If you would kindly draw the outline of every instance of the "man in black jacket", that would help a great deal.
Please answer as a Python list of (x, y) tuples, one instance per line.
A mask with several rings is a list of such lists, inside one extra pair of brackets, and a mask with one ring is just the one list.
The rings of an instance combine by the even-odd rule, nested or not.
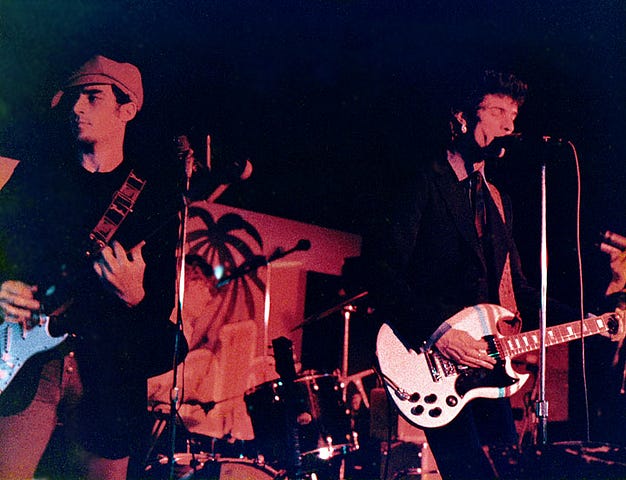
[[(72, 443), (68, 450), (76, 454), (80, 479), (126, 479), (130, 455), (141, 440), (146, 404), (147, 377), (169, 370), (173, 365), (176, 327), (169, 319), (175, 300), (177, 221), (164, 206), (173, 193), (155, 176), (146, 175), (125, 156), (124, 143), (127, 125), (144, 105), (141, 74), (135, 66), (96, 55), (74, 72), (53, 98), (52, 107), (68, 118), (74, 150), (64, 158), (53, 158), (34, 169), (29, 161), (21, 163), (0, 193), (0, 314), (5, 324), (21, 325), (26, 339), (41, 320), (41, 313), (61, 312), (58, 321), (49, 323), (54, 335), (71, 334), (59, 346), (30, 358), (0, 395), (0, 479), (32, 478), (57, 424), (62, 424)], [(178, 362), (186, 353), (186, 341), (181, 338)], [(12, 359), (7, 356), (3, 364), (5, 377)], [(137, 199), (128, 212), (129, 199)], [(51, 155), (62, 156), (56, 149)]]
[[(452, 328), (446, 320), (467, 307), (483, 303), (498, 304), (516, 315), (508, 325), (509, 332), (519, 329), (522, 317), (525, 329), (536, 328), (540, 302), (539, 292), (529, 286), (524, 276), (512, 232), (510, 199), (485, 178), (485, 162), (503, 155), (500, 140), (513, 134), (518, 111), (524, 102), (528, 86), (512, 75), (487, 71), (453, 109), (450, 121), (452, 138), (411, 183), (388, 218), (387, 227), (371, 251), (375, 272), (370, 290), (377, 299), (377, 311), (390, 323), (406, 345), (418, 350), (423, 346), (436, 348), (443, 356), (468, 367), (492, 369), (496, 363), (484, 338), (476, 339), (464, 330)], [(427, 429), (425, 433), (442, 475), (446, 479), (484, 479), (509, 475), (515, 479), (516, 473), (497, 469), (499, 460), (504, 457), (506, 469), (509, 456), (501, 454), (518, 443), (509, 398), (477, 399), (466, 405), (457, 417), (442, 427)], [(556, 323), (577, 318), (574, 309), (550, 300), (548, 307), (550, 318)], [(486, 449), (499, 452), (495, 457), (486, 455)]]

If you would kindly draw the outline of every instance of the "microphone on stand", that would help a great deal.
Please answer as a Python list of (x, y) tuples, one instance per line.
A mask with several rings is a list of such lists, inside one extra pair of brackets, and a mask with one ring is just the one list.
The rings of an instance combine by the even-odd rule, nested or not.
[(176, 150), (179, 161), (184, 162), (187, 185), (187, 197), (193, 201), (201, 200), (212, 203), (231, 185), (250, 178), (253, 172), (253, 166), (249, 159), (234, 161), (222, 161), (215, 164), (211, 158), (211, 137), (207, 134), (206, 143), (206, 164), (202, 164), (195, 159), (193, 150), (186, 135), (178, 135), (175, 139)]
[(287, 255), (296, 251), (307, 251), (311, 248), (311, 244), (310, 240), (306, 239), (300, 239), (295, 246), (290, 249), (286, 250), (285, 251), (282, 247), (278, 247), (266, 261), (269, 262), (283, 257)]
[(274, 261), (282, 258), (296, 251), (306, 251), (310, 249), (312, 243), (307, 239), (300, 239), (295, 246), (290, 249), (285, 250), (281, 247), (278, 247), (270, 256), (266, 257), (262, 255), (258, 255), (254, 256), (236, 268), (227, 276), (220, 279), (217, 284), (218, 288), (225, 286), (231, 281), (235, 279), (243, 276), (263, 266), (265, 266)]
[(228, 165), (221, 170), (217, 169), (212, 174), (214, 177), (213, 181), (218, 184), (214, 191), (205, 200), (210, 203), (213, 202), (232, 184), (247, 180), (252, 174), (253, 170), (253, 166), (249, 159), (245, 159), (245, 163), (241, 162), (234, 162)]
[(190, 145), (188, 137), (185, 135), (177, 135), (174, 140), (176, 148), (177, 157), (180, 162), (184, 162), (184, 167), (185, 177), (188, 183), (194, 171), (194, 164), (195, 160), (193, 156), (193, 152)]
[(568, 140), (548, 135), (528, 135), (520, 132), (516, 132), (506, 137), (517, 140), (519, 142), (531, 145), (535, 145), (558, 146), (558, 147), (563, 146), (569, 143)]

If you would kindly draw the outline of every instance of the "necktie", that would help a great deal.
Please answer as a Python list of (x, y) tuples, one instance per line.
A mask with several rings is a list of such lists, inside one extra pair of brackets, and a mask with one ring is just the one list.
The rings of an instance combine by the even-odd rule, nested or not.
[[(486, 228), (486, 202), (485, 198), (488, 194), (492, 200), (504, 225), (506, 221), (501, 196), (496, 187), (489, 190), (490, 194), (485, 193), (486, 185), (485, 187), (484, 178), (480, 172), (473, 172), (470, 177), (470, 189), (472, 205), (474, 209), (475, 222), (478, 235), (480, 239)], [(514, 293), (512, 278), (510, 258), (510, 254), (507, 252), (498, 287), (498, 295), (500, 304), (517, 316), (509, 322), (505, 322), (508, 328), (506, 334), (519, 333), (521, 326), (520, 317)]]
[(485, 229), (486, 221), (486, 211), (484, 193), (484, 179), (482, 175), (479, 171), (474, 171), (470, 176), (470, 199), (474, 214), (474, 222), (479, 239), (482, 238)]

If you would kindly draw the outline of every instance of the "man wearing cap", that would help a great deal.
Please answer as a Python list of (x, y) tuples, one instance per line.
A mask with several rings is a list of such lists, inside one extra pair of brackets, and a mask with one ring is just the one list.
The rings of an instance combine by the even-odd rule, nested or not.
[[(0, 193), (0, 321), (19, 323), (27, 336), (41, 312), (48, 314), (54, 309), (62, 315), (49, 325), (53, 335), (70, 334), (59, 346), (31, 357), (0, 395), (0, 479), (33, 478), (46, 448), (56, 453), (50, 463), (62, 478), (126, 479), (130, 456), (143, 440), (147, 378), (173, 368), (176, 327), (168, 320), (174, 304), (176, 262), (177, 220), (166, 204), (176, 193), (173, 186), (125, 157), (124, 145), (127, 123), (133, 120), (144, 104), (141, 75), (136, 66), (96, 55), (74, 72), (52, 99), (52, 108), (69, 121), (73, 149), (50, 148), (50, 158), (33, 168), (31, 162), (22, 162)], [(130, 189), (136, 201), (124, 219), (117, 218), (113, 237), (102, 245), (88, 241), (90, 234), (106, 232), (110, 225), (102, 215), (119, 213), (110, 209), (115, 192), (126, 195)], [(187, 344), (180, 337), (178, 362), (186, 354)], [(49, 444), (51, 438), (60, 439), (60, 447)]]

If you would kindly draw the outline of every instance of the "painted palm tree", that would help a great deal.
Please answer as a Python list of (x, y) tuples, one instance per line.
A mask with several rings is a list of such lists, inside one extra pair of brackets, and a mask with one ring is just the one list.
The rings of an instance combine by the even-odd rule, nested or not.
[[(232, 213), (225, 214), (216, 220), (210, 212), (200, 206), (191, 206), (189, 210), (189, 217), (199, 219), (204, 226), (188, 233), (189, 253), (197, 255), (205, 259), (208, 265), (215, 266), (222, 265), (226, 276), (237, 267), (236, 258), (242, 257), (244, 263), (257, 257), (258, 253), (263, 251), (263, 240), (254, 226), (246, 221), (239, 215)], [(219, 289), (226, 291), (220, 292), (222, 300), (218, 308), (218, 317), (227, 321), (233, 316), (238, 300), (242, 295), (248, 318), (255, 318), (255, 308), (253, 292), (255, 288), (264, 293), (265, 283), (259, 278), (257, 269), (229, 282)], [(245, 239), (246, 234), (249, 239)]]

